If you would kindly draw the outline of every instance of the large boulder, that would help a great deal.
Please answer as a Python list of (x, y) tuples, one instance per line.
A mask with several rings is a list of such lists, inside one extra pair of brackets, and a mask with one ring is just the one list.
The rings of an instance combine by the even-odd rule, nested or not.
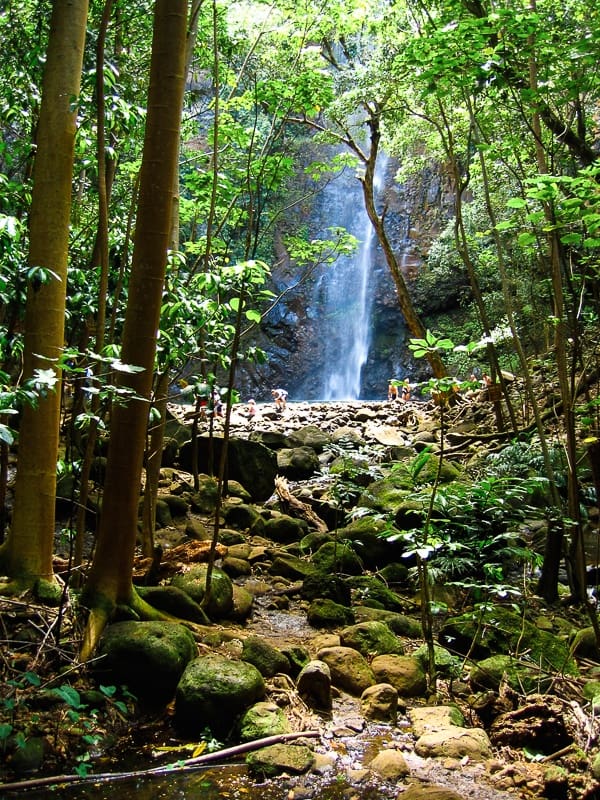
[(374, 569), (383, 567), (392, 561), (396, 561), (401, 558), (406, 548), (401, 540), (389, 541), (381, 535), (383, 530), (388, 530), (385, 520), (370, 515), (366, 515), (350, 522), (347, 526), (338, 529), (337, 535), (340, 540), (351, 542), (354, 550), (359, 554), (366, 568)]
[(454, 726), (442, 730), (425, 733), (415, 743), (415, 753), (423, 758), (439, 757), (444, 758), (460, 759), (467, 758), (472, 761), (483, 761), (491, 757), (492, 751), (491, 743), (485, 731), (480, 728), (466, 728)]
[(307, 611), (307, 619), (310, 625), (316, 628), (333, 628), (345, 626), (354, 623), (354, 616), (351, 608), (337, 603), (332, 600), (325, 598), (314, 599)]
[(277, 452), (277, 466), (280, 473), (291, 480), (303, 480), (309, 478), (320, 470), (320, 462), (317, 454), (313, 448), (309, 447), (283, 448)]
[(297, 686), (298, 692), (303, 701), (311, 708), (324, 711), (330, 710), (332, 706), (331, 679), (331, 672), (327, 664), (323, 661), (314, 659), (308, 662), (302, 669), (297, 679)]
[(264, 522), (263, 536), (275, 542), (284, 544), (298, 542), (306, 535), (308, 528), (307, 523), (303, 520), (298, 519), (285, 514), (278, 514)]
[(484, 607), (477, 615), (469, 613), (449, 619), (443, 625), (439, 634), (439, 640), (442, 645), (447, 645), (452, 651), (478, 659), (483, 659), (495, 654), (514, 655), (527, 654), (527, 658), (542, 671), (559, 672), (569, 675), (578, 675), (578, 669), (570, 653), (567, 642), (554, 634), (540, 629), (519, 614), (503, 606)]
[(262, 701), (250, 707), (243, 715), (239, 724), (239, 733), (241, 741), (250, 741), (276, 735), (288, 733), (291, 729), (290, 724), (283, 710), (271, 702)]
[(330, 443), (331, 439), (330, 435), (315, 425), (308, 425), (290, 433), (288, 438), (292, 446), (307, 447), (311, 448), (318, 453), (322, 452)]
[(376, 683), (374, 674), (366, 659), (357, 651), (351, 648), (340, 646), (322, 648), (317, 655), (318, 659), (326, 663), (330, 670), (333, 685), (355, 696), (360, 696), (370, 686)]
[(341, 605), (351, 606), (351, 592), (350, 588), (345, 580), (339, 576), (326, 572), (315, 570), (306, 575), (302, 584), (301, 594), (304, 599), (311, 601), (317, 599), (329, 599)]
[(352, 547), (346, 543), (340, 542), (325, 542), (312, 557), (312, 564), (314, 568), (322, 572), (339, 573), (351, 575), (360, 575), (363, 571), (363, 563)]
[[(211, 619), (218, 619), (228, 617), (233, 609), (233, 585), (229, 576), (221, 568), (213, 567), (211, 577), (211, 587), (210, 598), (205, 610)], [(204, 564), (196, 564), (187, 572), (173, 577), (172, 584), (190, 596), (197, 604), (201, 605), (205, 596), (208, 566)]]
[[(250, 495), (254, 501), (266, 501), (274, 491), (274, 483), (277, 472), (277, 457), (273, 451), (258, 442), (235, 438), (231, 438), (228, 443), (227, 458), (227, 477), (239, 482)], [(202, 436), (198, 440), (198, 470), (202, 472), (208, 472), (211, 443), (210, 438)], [(182, 468), (192, 473), (192, 444), (190, 440), (181, 446), (179, 453), (179, 460)], [(217, 436), (212, 438), (212, 450), (214, 457), (214, 463), (219, 463), (223, 439)]]
[(313, 752), (306, 744), (277, 744), (249, 753), (246, 757), (246, 763), (250, 771), (255, 774), (266, 777), (272, 777), (280, 773), (302, 774), (309, 771), (314, 763), (315, 757)]
[(279, 673), (289, 674), (290, 670), (290, 664), (287, 658), (281, 651), (259, 636), (250, 636), (243, 640), (242, 652), (241, 656), (243, 660), (254, 665), (261, 673), (266, 678), (270, 678)]
[(369, 687), (362, 694), (360, 700), (362, 713), (365, 718), (370, 720), (388, 722), (396, 724), (398, 708), (398, 692), (391, 684), (381, 683)]
[(175, 723), (188, 734), (197, 735), (207, 727), (218, 737), (226, 737), (244, 711), (264, 697), (265, 691), (264, 679), (255, 666), (243, 661), (235, 661), (216, 654), (193, 659), (187, 666), (177, 686), (176, 692)]
[(397, 690), (400, 697), (415, 697), (424, 695), (427, 689), (426, 673), (418, 659), (411, 656), (392, 654), (378, 655), (371, 661), (371, 667), (378, 682), (391, 684)]
[(109, 626), (105, 629), (98, 648), (99, 659), (97, 673), (102, 679), (118, 685), (125, 684), (137, 697), (159, 701), (166, 700), (173, 696), (177, 685), (187, 665), (197, 654), (197, 646), (193, 636), (188, 629), (177, 623), (157, 621), (122, 621)]
[(340, 633), (341, 645), (349, 647), (353, 647), (366, 657), (388, 653), (403, 654), (404, 650), (401, 640), (396, 636), (384, 622), (374, 620), (361, 622), (346, 628)]

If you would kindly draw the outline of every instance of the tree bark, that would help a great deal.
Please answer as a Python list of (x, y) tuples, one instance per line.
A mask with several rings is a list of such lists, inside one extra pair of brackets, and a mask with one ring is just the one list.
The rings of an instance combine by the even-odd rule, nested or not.
[(26, 380), (32, 378), (36, 369), (54, 369), (60, 379), (55, 389), (40, 398), (37, 407), (25, 407), (20, 423), (19, 448), (12, 527), (3, 549), (2, 558), (6, 574), (31, 586), (39, 579), (53, 580), (52, 562), (55, 520), (56, 474), (60, 425), (61, 373), (58, 361), (63, 353), (69, 235), (76, 117), (73, 101), (79, 95), (88, 8), (88, 0), (66, 0), (54, 3), (42, 90), (42, 100), (33, 177), (33, 188), (29, 226), (30, 236), (28, 267), (48, 268), (57, 276), (41, 282), (35, 272), (28, 285), (25, 320), (23, 376)]
[(135, 397), (124, 404), (114, 404), (111, 435), (108, 453), (104, 501), (95, 553), (85, 589), (85, 597), (92, 610), (82, 650), (83, 658), (93, 651), (98, 636), (116, 604), (133, 602), (132, 570), (137, 530), (139, 494), (158, 329), (170, 236), (174, 179), (178, 166), (180, 123), (185, 78), (186, 0), (157, 0), (155, 10), (147, 121), (140, 180), (140, 190), (128, 300), (122, 342), (122, 362), (141, 369), (136, 373), (121, 372), (118, 387), (134, 391)]

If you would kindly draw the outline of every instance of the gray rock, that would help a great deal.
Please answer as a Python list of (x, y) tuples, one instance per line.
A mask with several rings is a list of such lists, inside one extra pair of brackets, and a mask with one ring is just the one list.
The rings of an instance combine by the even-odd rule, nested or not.
[(277, 466), (279, 473), (292, 480), (304, 480), (309, 478), (320, 470), (320, 463), (317, 454), (313, 448), (307, 447), (298, 447), (294, 448), (286, 448), (282, 449), (277, 452)]
[(328, 665), (324, 661), (315, 659), (311, 661), (302, 668), (297, 680), (297, 687), (299, 695), (309, 707), (318, 710), (330, 710), (332, 705), (331, 682), (331, 672)]
[[(274, 452), (260, 443), (233, 437), (228, 441), (227, 470), (228, 477), (239, 482), (250, 495), (254, 501), (263, 501), (268, 499), (274, 491), (274, 482), (277, 471), (277, 459)], [(210, 448), (209, 437), (202, 436), (198, 440), (198, 467), (201, 472), (210, 472), (208, 468)], [(185, 443), (180, 447), (179, 456), (181, 467), (187, 471), (192, 473), (192, 450), (191, 441)], [(212, 447), (215, 464), (219, 462), (222, 443), (222, 437), (214, 436), (212, 442)]]
[(308, 447), (312, 449), (317, 453), (321, 452), (331, 443), (331, 437), (321, 428), (314, 425), (309, 425), (301, 428), (290, 433), (288, 438), (292, 445), (303, 447)]

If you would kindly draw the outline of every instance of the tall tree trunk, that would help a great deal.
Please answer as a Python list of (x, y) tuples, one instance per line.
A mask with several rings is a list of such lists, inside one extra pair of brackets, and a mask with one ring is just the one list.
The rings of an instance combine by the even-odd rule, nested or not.
[(155, 354), (171, 227), (174, 178), (177, 170), (184, 76), (187, 0), (156, 0), (155, 10), (147, 121), (140, 180), (140, 191), (127, 308), (122, 340), (122, 361), (142, 369), (135, 373), (121, 373), (119, 386), (133, 390), (136, 396), (124, 405), (116, 404), (113, 409), (111, 434), (107, 464), (104, 501), (95, 553), (85, 589), (86, 601), (91, 609), (81, 654), (84, 659), (93, 651), (100, 633), (117, 603), (136, 603), (132, 582), (132, 570), (137, 531), (139, 495)]
[(28, 286), (25, 322), (24, 357), (24, 379), (32, 378), (36, 369), (56, 369), (59, 379), (56, 389), (40, 399), (37, 408), (26, 407), (21, 418), (14, 509), (11, 529), (2, 553), (6, 573), (30, 585), (39, 579), (53, 580), (52, 562), (55, 520), (56, 475), (60, 420), (60, 369), (57, 364), (63, 350), (72, 177), (76, 126), (76, 113), (72, 101), (79, 95), (88, 8), (88, 0), (65, 0), (54, 3), (42, 90), (42, 100), (33, 177), (33, 191), (31, 204), (29, 266), (51, 269), (57, 275), (42, 283), (34, 272)]
[[(369, 118), (370, 138), (371, 147), (369, 155), (365, 162), (365, 175), (361, 181), (366, 211), (375, 231), (378, 241), (381, 246), (396, 289), (399, 305), (407, 326), (413, 337), (421, 339), (426, 337), (426, 330), (413, 304), (407, 285), (385, 229), (384, 218), (377, 213), (374, 194), (374, 178), (381, 134), (378, 113), (374, 111)], [(445, 377), (447, 373), (444, 364), (437, 352), (431, 352), (426, 355), (435, 378)]]

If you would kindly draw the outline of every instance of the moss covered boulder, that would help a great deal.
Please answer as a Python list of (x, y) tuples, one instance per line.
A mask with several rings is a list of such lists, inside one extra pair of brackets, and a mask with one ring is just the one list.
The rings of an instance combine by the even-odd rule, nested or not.
[(134, 621), (122, 621), (106, 627), (98, 648), (99, 659), (97, 673), (103, 681), (127, 685), (132, 693), (141, 698), (162, 701), (173, 696), (177, 685), (186, 667), (197, 655), (197, 645), (190, 631), (178, 623), (157, 621), (138, 622)]
[(426, 673), (419, 660), (411, 656), (392, 654), (385, 654), (374, 657), (371, 663), (371, 667), (378, 682), (390, 684), (396, 689), (400, 697), (416, 697), (424, 695), (427, 689)]
[[(211, 619), (219, 619), (228, 617), (233, 609), (233, 585), (229, 576), (221, 568), (214, 567), (212, 571), (210, 599), (205, 610)], [(172, 584), (186, 593), (198, 604), (202, 604), (206, 590), (207, 570), (207, 564), (196, 564), (187, 572), (173, 577)]]
[(389, 611), (397, 612), (401, 612), (405, 610), (407, 603), (400, 595), (388, 588), (384, 582), (375, 576), (366, 575), (348, 577), (348, 582), (353, 590), (355, 602), (359, 603), (363, 606), (376, 608)]
[(358, 650), (363, 656), (368, 657), (389, 653), (404, 654), (404, 649), (401, 641), (384, 622), (373, 620), (358, 623), (343, 630), (340, 635), (341, 644)]
[(536, 665), (527, 663), (508, 655), (495, 655), (477, 662), (471, 669), (469, 679), (473, 690), (483, 690), (490, 689), (497, 691), (504, 680), (513, 690), (527, 694), (549, 689), (555, 679), (555, 675), (545, 672), (541, 672)]
[(439, 640), (442, 645), (446, 644), (454, 652), (468, 654), (477, 659), (483, 659), (498, 654), (519, 656), (523, 654), (535, 665), (543, 671), (560, 672), (570, 675), (578, 675), (578, 670), (576, 664), (570, 653), (567, 642), (556, 635), (540, 629), (511, 609), (497, 605), (449, 619), (440, 630)]
[(311, 769), (315, 759), (312, 750), (304, 744), (277, 744), (249, 753), (246, 757), (246, 764), (252, 773), (265, 777), (272, 777), (281, 773), (303, 774)]
[(327, 542), (320, 547), (312, 557), (312, 566), (320, 572), (339, 573), (350, 575), (359, 575), (364, 571), (363, 563), (354, 548), (347, 544), (339, 541), (337, 542)]
[(263, 699), (265, 692), (264, 678), (256, 667), (244, 661), (235, 661), (216, 654), (193, 659), (185, 669), (176, 689), (175, 720), (177, 726), (189, 735), (197, 735), (207, 727), (218, 737), (226, 737), (231, 731), (242, 714), (253, 704)]
[(239, 734), (241, 741), (249, 741), (290, 732), (291, 726), (283, 710), (272, 702), (261, 701), (250, 707), (243, 715), (239, 724)]
[(312, 602), (307, 612), (307, 618), (310, 625), (316, 628), (333, 628), (351, 625), (355, 621), (353, 613), (351, 609), (326, 598), (324, 599), (317, 599)]
[(367, 660), (357, 651), (352, 648), (339, 646), (321, 648), (317, 655), (319, 660), (323, 661), (329, 668), (333, 685), (355, 696), (360, 696), (368, 687), (373, 685), (377, 682), (372, 669)]
[(397, 540), (393, 541), (383, 537), (382, 532), (388, 529), (386, 522), (381, 518), (369, 515), (365, 515), (353, 521), (345, 527), (338, 529), (338, 536), (339, 540), (351, 542), (353, 548), (368, 569), (382, 568), (391, 562), (401, 558), (405, 548), (403, 542)]
[(253, 635), (244, 639), (241, 656), (243, 660), (254, 665), (265, 678), (270, 678), (279, 673), (289, 674), (290, 670), (290, 664), (287, 657), (278, 649), (261, 637)]

